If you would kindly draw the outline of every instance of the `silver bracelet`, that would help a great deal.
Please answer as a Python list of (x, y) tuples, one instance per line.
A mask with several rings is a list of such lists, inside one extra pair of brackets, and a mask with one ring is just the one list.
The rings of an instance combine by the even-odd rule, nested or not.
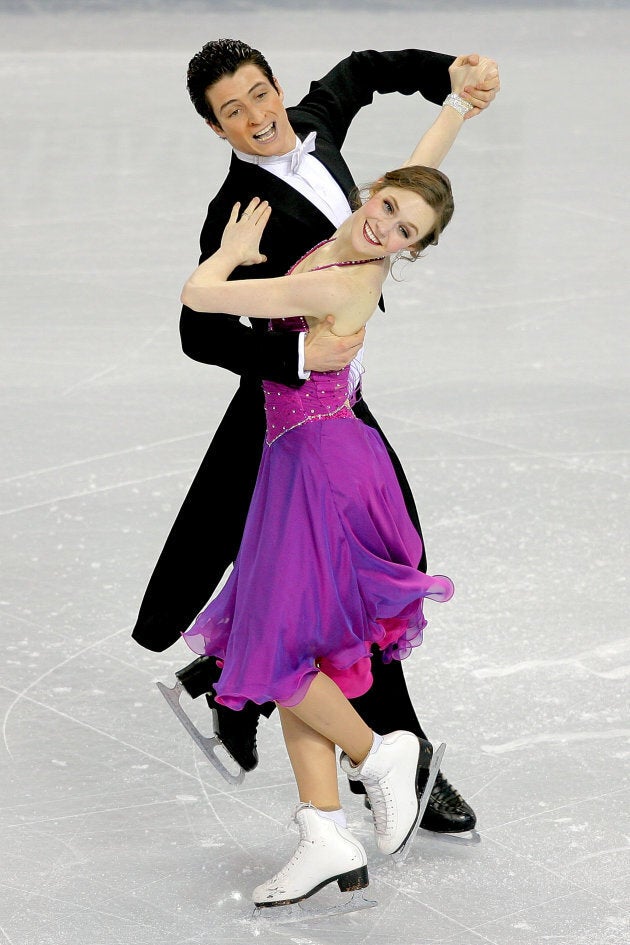
[(457, 93), (450, 93), (445, 99), (442, 106), (450, 106), (453, 108), (463, 117), (471, 110), (472, 110), (474, 106), (465, 100)]

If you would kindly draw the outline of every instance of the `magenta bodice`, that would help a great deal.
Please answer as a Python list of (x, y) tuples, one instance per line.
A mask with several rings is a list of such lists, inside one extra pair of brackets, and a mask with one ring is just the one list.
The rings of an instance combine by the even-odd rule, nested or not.
[[(309, 380), (299, 388), (291, 388), (281, 384), (269, 381), (262, 381), (265, 400), (266, 426), (266, 441), (268, 446), (283, 434), (294, 428), (310, 421), (354, 417), (351, 407), (354, 397), (354, 390), (350, 380), (350, 365), (340, 371), (323, 373), (312, 372)], [(271, 321), (270, 330), (304, 331), (309, 329), (302, 317)]]

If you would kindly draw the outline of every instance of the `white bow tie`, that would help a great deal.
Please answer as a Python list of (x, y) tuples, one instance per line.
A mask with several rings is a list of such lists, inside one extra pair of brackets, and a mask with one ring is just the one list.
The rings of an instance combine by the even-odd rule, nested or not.
[(269, 156), (253, 155), (244, 153), (236, 150), (237, 157), (246, 162), (262, 166), (277, 165), (283, 165), (286, 170), (291, 173), (296, 173), (305, 155), (314, 151), (315, 147), (316, 132), (312, 130), (302, 142), (297, 138), (298, 143), (293, 150), (283, 155)]
[(291, 152), (291, 172), (296, 173), (302, 161), (305, 154), (312, 153), (315, 149), (316, 132), (312, 130), (303, 141), (299, 142), (293, 152)]

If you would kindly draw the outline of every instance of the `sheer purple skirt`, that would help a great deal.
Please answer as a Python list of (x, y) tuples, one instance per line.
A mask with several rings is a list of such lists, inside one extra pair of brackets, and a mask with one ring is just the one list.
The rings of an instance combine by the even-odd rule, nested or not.
[(423, 612), (423, 598), (446, 602), (454, 593), (449, 577), (427, 575), (417, 570), (423, 545), (409, 517), (389, 456), (378, 433), (353, 417), (331, 417), (297, 426), (265, 448), (239, 554), (226, 584), (183, 635), (194, 653), (217, 656), (224, 664), (217, 688), (218, 702), (237, 710), (248, 700), (294, 705), (302, 700), (314, 676), (321, 671), (331, 677), (349, 698), (363, 694), (371, 687), (370, 648), (376, 642), (385, 661), (405, 658), (421, 641), (426, 622)]

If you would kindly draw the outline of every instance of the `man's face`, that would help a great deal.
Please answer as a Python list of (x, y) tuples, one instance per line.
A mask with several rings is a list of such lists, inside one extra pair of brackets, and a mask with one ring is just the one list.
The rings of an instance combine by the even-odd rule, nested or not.
[(206, 98), (217, 119), (217, 123), (208, 123), (217, 134), (227, 139), (232, 147), (242, 152), (253, 155), (274, 156), (285, 154), (295, 147), (296, 136), (290, 124), (283, 102), (284, 94), (281, 88), (270, 83), (258, 67), (252, 64), (244, 64), (232, 76), (224, 76), (206, 90)]

